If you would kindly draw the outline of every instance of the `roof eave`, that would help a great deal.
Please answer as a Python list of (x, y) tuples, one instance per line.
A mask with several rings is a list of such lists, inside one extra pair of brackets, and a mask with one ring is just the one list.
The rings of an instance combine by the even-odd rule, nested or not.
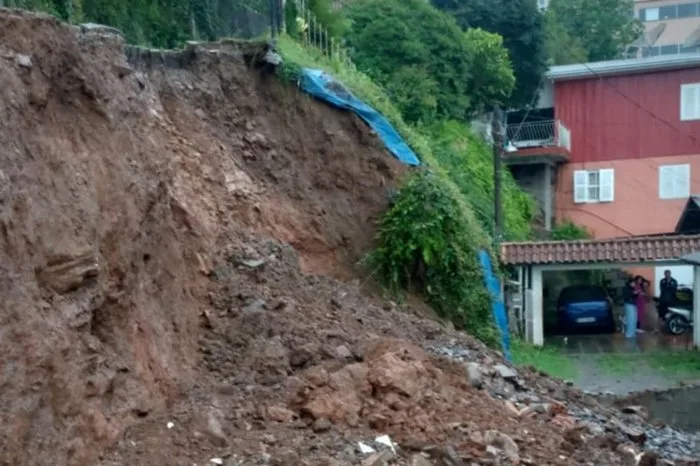
[(663, 60), (647, 59), (616, 60), (605, 62), (595, 62), (586, 64), (555, 66), (545, 73), (545, 77), (553, 81), (571, 80), (578, 79), (586, 79), (605, 76), (633, 74), (699, 67), (700, 67), (700, 54), (686, 54), (677, 56), (663, 57)]

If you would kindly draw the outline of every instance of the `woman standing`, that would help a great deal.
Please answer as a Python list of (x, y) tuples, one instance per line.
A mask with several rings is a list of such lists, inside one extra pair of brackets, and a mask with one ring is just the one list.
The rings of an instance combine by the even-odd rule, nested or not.
[(636, 337), (637, 323), (637, 312), (636, 299), (639, 292), (636, 285), (636, 280), (630, 277), (623, 290), (623, 296), (625, 316), (625, 337), (628, 339), (632, 339)]

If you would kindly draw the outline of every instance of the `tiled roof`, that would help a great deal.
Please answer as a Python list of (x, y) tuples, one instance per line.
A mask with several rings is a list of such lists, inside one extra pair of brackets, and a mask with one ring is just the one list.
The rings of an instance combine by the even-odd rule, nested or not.
[(641, 262), (677, 259), (681, 256), (700, 251), (700, 235), (685, 236), (675, 235), (663, 236), (630, 237), (600, 240), (554, 241), (522, 242), (505, 242), (501, 244), (501, 261), (504, 265), (527, 264), (558, 264), (616, 262)]

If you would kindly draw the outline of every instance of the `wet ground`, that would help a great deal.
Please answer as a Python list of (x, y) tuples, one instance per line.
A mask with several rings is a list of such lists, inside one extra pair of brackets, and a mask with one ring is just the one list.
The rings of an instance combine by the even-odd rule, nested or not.
[(577, 335), (547, 337), (546, 345), (556, 346), (563, 352), (573, 356), (598, 355), (608, 353), (638, 353), (660, 351), (686, 351), (692, 349), (692, 335), (688, 334), (678, 337), (659, 333), (645, 332), (637, 335), (636, 340), (627, 340), (621, 333), (609, 334)]
[[(649, 332), (639, 334), (634, 341), (627, 340), (620, 334), (554, 336), (547, 339), (546, 344), (558, 348), (560, 352), (569, 356), (576, 374), (572, 382), (584, 390), (619, 395), (648, 390), (665, 390), (675, 388), (683, 384), (694, 384), (700, 382), (700, 372), (690, 373), (662, 366), (676, 361), (681, 362), (689, 357), (688, 351), (692, 351), (692, 336), (672, 337), (668, 335)], [(682, 368), (682, 364), (677, 365)]]

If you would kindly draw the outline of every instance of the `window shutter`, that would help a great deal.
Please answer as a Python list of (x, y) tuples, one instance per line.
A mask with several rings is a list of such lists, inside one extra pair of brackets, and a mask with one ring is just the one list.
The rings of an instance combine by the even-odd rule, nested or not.
[(614, 201), (614, 169), (599, 169), (600, 191), (600, 202), (610, 202)]
[(583, 170), (574, 171), (574, 203), (585, 203), (587, 200), (588, 176), (587, 171)]
[(686, 198), (690, 196), (690, 165), (687, 164), (683, 165), (677, 165), (675, 168), (675, 175), (673, 178), (675, 186), (673, 190), (673, 197), (678, 198)]
[(659, 169), (659, 197), (662, 199), (669, 199), (673, 197), (674, 183), (674, 171), (672, 166), (660, 166)]

